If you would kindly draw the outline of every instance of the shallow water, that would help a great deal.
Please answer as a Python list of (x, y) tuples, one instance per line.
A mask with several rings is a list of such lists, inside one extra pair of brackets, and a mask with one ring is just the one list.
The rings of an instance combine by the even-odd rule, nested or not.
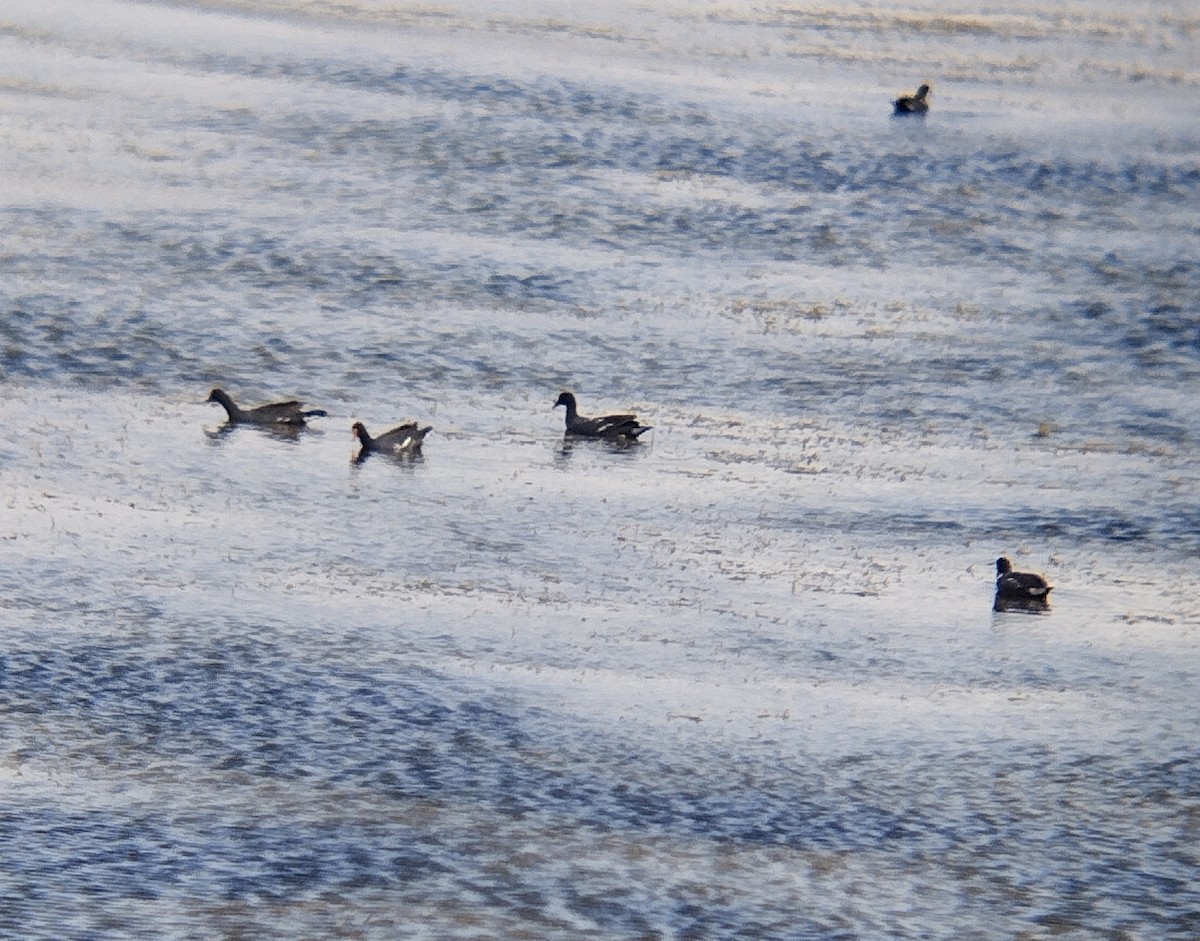
[[(0, 931), (25, 938), (1184, 938), (1200, 935), (1196, 684), (1200, 669), (1197, 260), (1196, 18), (1181, 4), (1070, 5), (1058, 14), (1017, 3), (987, 13), (934, 2), (895, 8), (618, 4), (575, 12), (554, 4), (258, 3), (226, 4), (11, 3), (0, 15), (0, 212), (0, 480), (0, 729)], [(296, 395), (329, 412), (298, 436), (220, 427), (222, 410), (203, 401), (218, 384), (246, 404)], [(564, 442), (553, 398), (573, 387), (585, 413), (632, 409), (655, 428), (638, 448)], [(1001, 553), (1056, 584), (1049, 614), (992, 613), (993, 560)], [(435, 426), (420, 461), (352, 460), (351, 422), (380, 431), (407, 417)], [(928, 79), (935, 108), (925, 121), (892, 120), (888, 100)]]

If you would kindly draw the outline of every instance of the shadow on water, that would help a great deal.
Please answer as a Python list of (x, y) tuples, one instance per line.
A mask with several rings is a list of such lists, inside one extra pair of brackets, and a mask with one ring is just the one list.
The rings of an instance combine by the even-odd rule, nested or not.
[(363, 448), (353, 455), (350, 462), (352, 469), (359, 469), (373, 457), (380, 458), (376, 463), (392, 465), (409, 473), (425, 463), (423, 450), (398, 452), (389, 452)]
[(554, 450), (554, 464), (557, 469), (568, 469), (577, 453), (581, 455), (593, 455), (606, 454), (630, 461), (640, 459), (650, 452), (652, 443), (623, 437), (615, 439), (601, 438), (583, 438), (565, 434)]
[(258, 425), (226, 422), (215, 428), (204, 427), (203, 432), (211, 445), (222, 446), (231, 436), (240, 431), (245, 430), (262, 435), (269, 439), (277, 440), (292, 445), (296, 444), (305, 437), (312, 435), (320, 435), (324, 433), (303, 425), (280, 424), (276, 425)]
[(1004, 595), (1000, 592), (996, 592), (993, 605), (993, 611), (997, 613), (1019, 613), (1039, 615), (1046, 615), (1050, 613), (1051, 609), (1049, 602), (1041, 598), (1016, 598)]

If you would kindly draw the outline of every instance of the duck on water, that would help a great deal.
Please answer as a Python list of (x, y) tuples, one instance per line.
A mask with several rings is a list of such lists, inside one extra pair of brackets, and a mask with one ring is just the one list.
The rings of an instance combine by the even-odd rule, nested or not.
[(422, 448), (424, 438), (432, 430), (432, 426), (421, 427), (415, 422), (408, 422), (391, 429), (374, 438), (369, 434), (363, 423), (355, 422), (352, 427), (352, 432), (358, 440), (361, 446), (355, 462), (362, 462), (370, 453), (385, 453), (400, 457), (409, 457), (418, 455)]
[(635, 414), (618, 414), (596, 417), (585, 417), (578, 414), (575, 396), (571, 393), (563, 391), (554, 404), (555, 408), (562, 406), (566, 412), (565, 420), (566, 434), (581, 437), (600, 438), (628, 443), (636, 442), (639, 436), (650, 430), (651, 426), (640, 425)]
[(1048, 610), (1048, 597), (1052, 588), (1040, 574), (1013, 571), (1009, 558), (999, 557), (995, 563), (997, 572), (994, 610), (1001, 611), (1013, 609), (1036, 610)]
[(322, 409), (303, 410), (301, 401), (290, 401), (268, 404), (244, 409), (238, 406), (226, 392), (219, 388), (214, 388), (205, 401), (218, 403), (225, 408), (229, 424), (249, 424), (267, 426), (285, 426), (296, 428), (304, 426), (308, 417), (323, 417), (328, 414)]
[(929, 111), (928, 97), (931, 87), (927, 84), (921, 84), (915, 94), (899, 96), (893, 103), (894, 115), (924, 115)]

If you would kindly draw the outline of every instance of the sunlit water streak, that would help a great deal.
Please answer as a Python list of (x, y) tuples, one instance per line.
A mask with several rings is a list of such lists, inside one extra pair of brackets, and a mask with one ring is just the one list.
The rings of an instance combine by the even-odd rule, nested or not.
[[(1194, 938), (1200, 931), (1197, 868), (1197, 389), (1196, 20), (1184, 5), (1012, 5), (990, 12), (938, 3), (893, 8), (620, 4), (577, 12), (554, 5), (261, 3), (213, 5), (11, 3), (1, 14), (0, 474), (1, 814), (0, 929), (8, 937)], [(553, 399), (571, 386), (586, 412), (633, 408), (655, 429), (640, 448), (564, 443)], [(296, 394), (330, 413), (295, 437), (219, 426), (214, 384), (249, 402)], [(409, 416), (434, 426), (421, 461), (352, 463), (351, 422), (382, 428)], [(992, 613), (993, 559), (1005, 552), (1057, 585), (1045, 616)], [(924, 122), (891, 120), (888, 99), (928, 79), (935, 108)]]

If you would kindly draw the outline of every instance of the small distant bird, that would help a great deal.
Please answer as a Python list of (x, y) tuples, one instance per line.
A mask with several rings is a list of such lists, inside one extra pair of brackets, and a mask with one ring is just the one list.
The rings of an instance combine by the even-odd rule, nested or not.
[(361, 448), (358, 456), (360, 460), (370, 453), (387, 453), (397, 456), (411, 456), (420, 453), (425, 436), (432, 430), (432, 425), (422, 428), (415, 422), (408, 422), (387, 431), (373, 438), (361, 422), (355, 422), (352, 427), (352, 432), (360, 442)]
[(921, 84), (914, 95), (905, 95), (898, 98), (893, 103), (895, 115), (917, 114), (922, 115), (928, 112), (929, 108), (927, 98), (930, 92), (930, 86), (926, 84)]
[(1005, 557), (1001, 557), (996, 560), (997, 577), (996, 582), (996, 601), (1020, 601), (1045, 603), (1052, 588), (1041, 575), (1031, 573), (1013, 572), (1010, 561)]
[(206, 402), (217, 402), (224, 407), (228, 416), (228, 422), (232, 424), (243, 423), (268, 426), (279, 425), (295, 427), (305, 426), (308, 417), (322, 417), (328, 414), (320, 409), (303, 410), (301, 401), (290, 401), (264, 405), (253, 408), (243, 409), (237, 406), (227, 393), (218, 388), (212, 390)]
[(564, 406), (566, 410), (566, 434), (571, 435), (630, 442), (636, 441), (640, 435), (650, 430), (650, 426), (641, 425), (634, 414), (611, 415), (592, 418), (583, 417), (578, 414), (576, 400), (571, 392), (562, 392), (556, 401), (554, 407)]

